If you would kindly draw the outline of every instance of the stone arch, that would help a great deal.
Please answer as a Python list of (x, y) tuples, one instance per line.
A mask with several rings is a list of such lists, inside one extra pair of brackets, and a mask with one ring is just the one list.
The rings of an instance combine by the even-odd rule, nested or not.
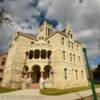
[(32, 69), (31, 74), (32, 82), (34, 83), (38, 83), (40, 79), (41, 75), (40, 70), (41, 70), (39, 65), (33, 65), (31, 71)]
[(47, 65), (45, 66), (44, 67), (44, 71), (43, 75), (44, 79), (45, 79), (49, 78), (51, 69), (52, 69), (52, 66), (51, 65)]

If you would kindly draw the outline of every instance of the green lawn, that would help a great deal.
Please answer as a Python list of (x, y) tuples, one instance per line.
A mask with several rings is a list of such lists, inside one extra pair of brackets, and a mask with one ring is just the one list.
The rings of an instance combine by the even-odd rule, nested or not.
[(12, 89), (1, 87), (0, 88), (0, 93), (4, 93), (13, 91), (20, 90), (18, 89)]
[[(90, 87), (88, 86), (86, 87), (80, 87), (76, 88), (64, 89), (51, 88), (43, 89), (40, 90), (40, 93), (46, 95), (58, 95), (70, 93), (75, 92), (77, 92), (90, 89)], [(96, 85), (96, 88), (99, 88), (100, 86), (100, 85)]]

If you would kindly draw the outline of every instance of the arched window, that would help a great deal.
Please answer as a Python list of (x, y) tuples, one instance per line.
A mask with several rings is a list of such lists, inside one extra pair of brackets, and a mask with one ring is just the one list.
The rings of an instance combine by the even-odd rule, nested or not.
[(27, 65), (26, 64), (23, 68), (24, 73), (25, 72), (28, 72), (29, 69)]
[(51, 51), (49, 49), (47, 55), (48, 59), (50, 59), (51, 53)]
[(40, 50), (36, 49), (34, 52), (34, 57), (35, 59), (39, 59), (40, 55)]
[(46, 59), (46, 50), (44, 49), (42, 50), (41, 51), (41, 57), (42, 59)]
[(33, 57), (33, 50), (30, 50), (29, 53), (29, 59), (32, 59)]

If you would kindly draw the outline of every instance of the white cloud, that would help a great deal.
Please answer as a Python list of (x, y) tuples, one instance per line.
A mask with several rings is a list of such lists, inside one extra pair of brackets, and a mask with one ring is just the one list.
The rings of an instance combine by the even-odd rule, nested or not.
[[(91, 60), (94, 56), (95, 57), (100, 54), (98, 47), (98, 40), (100, 37), (100, 0), (83, 0), (83, 3), (79, 4), (78, 1), (79, 0), (39, 0), (39, 2), (36, 8), (28, 6), (30, 5), (28, 4), (34, 0), (15, 0), (11, 1), (9, 0), (5, 0), (8, 1), (9, 11), (11, 16), (16, 24), (17, 28), (21, 26), (25, 26), (24, 31), (35, 32), (37, 31), (38, 25), (37, 20), (32, 18), (32, 15), (40, 15), (40, 11), (37, 9), (45, 10), (47, 11), (46, 18), (53, 19), (55, 19), (59, 21), (57, 28), (58, 29), (63, 29), (67, 24), (71, 24), (72, 27), (74, 32), (75, 32), (78, 40), (85, 43), (88, 47), (89, 51), (89, 57)], [(31, 28), (33, 29), (27, 30), (28, 25), (34, 26)], [(27, 20), (28, 18), (29, 22), (25, 23), (26, 18)], [(3, 35), (1, 35), (0, 40), (2, 36)], [(6, 36), (5, 36), (6, 38), (8, 37)], [(4, 41), (3, 45), (5, 43)], [(34, 31), (35, 29), (36, 31)]]
[(92, 30), (83, 30), (85, 31), (80, 31), (78, 35), (77, 33), (76, 36), (78, 39), (81, 38), (85, 38), (85, 37), (89, 38), (94, 34)]

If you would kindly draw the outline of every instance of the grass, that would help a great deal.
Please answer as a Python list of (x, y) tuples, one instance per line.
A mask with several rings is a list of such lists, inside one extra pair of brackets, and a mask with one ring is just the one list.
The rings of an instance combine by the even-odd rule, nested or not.
[[(51, 88), (41, 89), (40, 92), (41, 94), (48, 95), (58, 95), (71, 93), (76, 92), (87, 90), (91, 89), (90, 88), (89, 86), (85, 87), (81, 87), (73, 88), (68, 89), (67, 87), (67, 89), (63, 89)], [(99, 88), (100, 86), (100, 85), (96, 85), (96, 88)]]
[(15, 89), (17, 88), (13, 89), (2, 87), (0, 87), (0, 93), (5, 93), (18, 90), (20, 89)]

